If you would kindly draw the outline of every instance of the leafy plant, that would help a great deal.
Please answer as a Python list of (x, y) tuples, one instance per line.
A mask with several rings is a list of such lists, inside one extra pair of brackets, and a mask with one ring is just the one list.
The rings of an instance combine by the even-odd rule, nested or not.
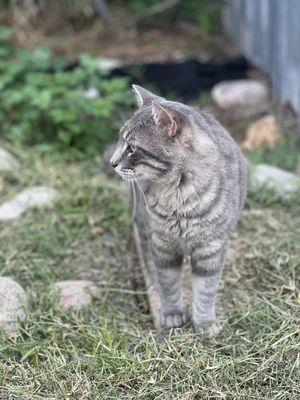
[(196, 0), (198, 1), (190, 0), (183, 1), (178, 5), (180, 5), (179, 10), (182, 16), (189, 18), (197, 23), (202, 33), (209, 35), (216, 33), (218, 30), (218, 21), (221, 10), (224, 0), (217, 0), (213, 1), (205, 0)]
[[(75, 152), (99, 153), (112, 138), (130, 108), (132, 99), (128, 91), (128, 81), (123, 78), (108, 79), (107, 75), (99, 66), (99, 60), (85, 56), (81, 57), (79, 66), (71, 71), (65, 71), (65, 62), (60, 59), (52, 60), (50, 49), (38, 49), (33, 51), (15, 50), (8, 43), (9, 35), (7, 30), (0, 30), (0, 43), (6, 46), (1, 45), (0, 58), (0, 97), (1, 109), (0, 114), (1, 132), (5, 137), (14, 142), (35, 144), (39, 143), (50, 144), (62, 151), (68, 151), (72, 148)], [(92, 95), (88, 95), (88, 90), (92, 91)], [(3, 53), (2, 48), (7, 49)]]
[[(185, 0), (179, 2), (174, 6), (159, 14), (160, 19), (170, 20), (175, 18), (178, 19), (188, 19), (198, 24), (201, 32), (205, 34), (214, 34), (217, 30), (217, 24), (218, 20), (224, 0), (217, 0), (213, 1), (207, 0)], [(138, 13), (142, 12), (146, 9), (161, 3), (161, 0), (132, 0), (123, 3), (134, 13)], [(157, 16), (148, 18), (151, 22), (157, 21)]]

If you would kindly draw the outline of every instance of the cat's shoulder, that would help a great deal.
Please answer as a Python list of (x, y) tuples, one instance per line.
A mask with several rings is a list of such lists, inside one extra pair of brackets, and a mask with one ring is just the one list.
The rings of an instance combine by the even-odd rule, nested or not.
[(220, 136), (226, 138), (230, 138), (232, 141), (232, 138), (225, 127), (217, 120), (213, 114), (205, 110), (200, 110), (199, 108), (193, 107), (193, 113), (197, 125), (208, 133), (212, 134), (214, 136)]
[(229, 132), (210, 112), (194, 108), (194, 113), (196, 124), (198, 129), (197, 130), (199, 134), (207, 136), (219, 149), (220, 153), (226, 153), (227, 155), (240, 153), (239, 147), (234, 139)]

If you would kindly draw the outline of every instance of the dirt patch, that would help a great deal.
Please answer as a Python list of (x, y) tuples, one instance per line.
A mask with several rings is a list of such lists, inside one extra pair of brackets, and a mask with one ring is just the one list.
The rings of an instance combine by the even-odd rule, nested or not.
[(198, 26), (188, 21), (179, 21), (172, 23), (160, 22), (158, 26), (141, 24), (138, 26), (127, 20), (128, 16), (121, 15), (110, 23), (105, 22), (99, 18), (92, 19), (83, 26), (65, 21), (58, 23), (57, 17), (42, 25), (37, 23), (22, 23), (14, 22), (13, 27), (17, 42), (23, 47), (31, 49), (41, 46), (49, 46), (53, 51), (55, 55), (63, 56), (70, 60), (78, 59), (82, 52), (94, 56), (108, 57), (121, 59), (125, 63), (160, 61), (178, 61), (194, 55), (201, 62), (224, 60), (235, 56), (239, 53), (222, 35), (208, 36), (201, 34)]

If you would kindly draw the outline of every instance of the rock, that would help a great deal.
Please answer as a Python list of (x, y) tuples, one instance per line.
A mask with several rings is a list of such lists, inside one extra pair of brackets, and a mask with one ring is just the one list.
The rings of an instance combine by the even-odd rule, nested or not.
[(41, 187), (34, 187), (24, 190), (9, 201), (5, 203), (0, 206), (0, 221), (4, 221), (18, 218), (27, 210), (31, 208), (39, 208), (52, 206), (58, 197), (58, 193), (55, 189), (46, 187), (39, 186)]
[(258, 148), (262, 147), (266, 147), (271, 149), (275, 147), (279, 143), (282, 138), (282, 135), (280, 127), (273, 115), (268, 115), (259, 119), (251, 124), (248, 128), (246, 134), (246, 138), (242, 145), (242, 149), (248, 151), (252, 151)]
[(288, 200), (300, 190), (300, 177), (293, 173), (285, 171), (277, 167), (264, 164), (259, 164), (255, 166), (251, 166), (250, 170), (249, 185), (249, 190), (255, 192), (259, 192), (265, 188), (273, 191), (275, 197), (279, 198), (283, 200)]
[(217, 83), (212, 89), (212, 97), (215, 102), (220, 108), (225, 109), (236, 106), (253, 106), (264, 103), (268, 100), (268, 88), (263, 82), (255, 80), (245, 79), (243, 80), (225, 81)]
[(92, 281), (84, 280), (66, 280), (56, 282), (53, 287), (51, 292), (52, 296), (59, 293), (59, 305), (62, 309), (69, 310), (67, 309), (79, 310), (91, 304), (94, 297), (98, 297), (100, 293), (99, 289)]
[(16, 158), (9, 153), (9, 152), (2, 148), (0, 148), (0, 172), (14, 171), (19, 169), (20, 168), (20, 164)]
[(84, 92), (83, 93), (83, 97), (89, 100), (91, 100), (99, 97), (100, 95), (100, 93), (96, 87), (91, 87)]
[(22, 287), (16, 282), (10, 278), (6, 277), (0, 277), (0, 328), (9, 337), (18, 335), (19, 330), (18, 327), (18, 321), (21, 321), (25, 319), (28, 306), (28, 302), (26, 294)]
[(99, 59), (98, 64), (99, 69), (103, 70), (104, 71), (110, 71), (114, 69), (119, 68), (123, 65), (122, 61), (120, 59), (112, 58), (106, 58), (104, 57)]

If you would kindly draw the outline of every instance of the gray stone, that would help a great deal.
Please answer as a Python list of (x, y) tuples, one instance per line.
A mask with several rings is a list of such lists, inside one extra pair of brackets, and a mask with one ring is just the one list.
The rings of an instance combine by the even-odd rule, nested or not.
[(259, 192), (263, 189), (268, 189), (273, 191), (275, 197), (279, 198), (283, 200), (287, 200), (297, 193), (300, 189), (300, 177), (293, 173), (285, 171), (277, 167), (269, 165), (263, 164), (259, 164), (255, 166), (251, 166), (250, 170), (249, 185), (250, 191)]
[(112, 58), (107, 58), (103, 57), (99, 59), (98, 64), (99, 69), (104, 71), (108, 71), (108, 72), (116, 68), (120, 68), (123, 64), (121, 60), (120, 59)]
[(212, 92), (212, 97), (215, 102), (219, 107), (223, 109), (227, 109), (236, 106), (253, 106), (264, 103), (268, 100), (268, 88), (263, 82), (255, 80), (247, 79), (242, 80), (224, 81), (218, 83), (213, 87)]
[(91, 87), (84, 92), (83, 93), (83, 97), (89, 100), (91, 100), (99, 97), (100, 95), (100, 93), (96, 87)]
[(2, 148), (0, 148), (0, 172), (14, 171), (19, 169), (20, 168), (20, 164), (19, 161), (6, 150)]
[(31, 208), (39, 208), (52, 206), (58, 197), (58, 193), (54, 188), (42, 187), (34, 187), (24, 190), (9, 201), (5, 203), (0, 206), (0, 221), (3, 221), (15, 219), (19, 217), (26, 211)]
[(19, 330), (18, 327), (18, 321), (24, 320), (26, 316), (28, 306), (28, 302), (26, 294), (22, 287), (16, 282), (10, 278), (6, 277), (0, 277), (0, 328), (9, 337), (18, 335)]
[(51, 291), (51, 295), (55, 297), (59, 293), (59, 305), (62, 309), (69, 310), (67, 309), (79, 310), (91, 304), (94, 297), (98, 297), (100, 295), (100, 291), (98, 287), (91, 281), (85, 280), (67, 280), (63, 281), (59, 281), (55, 283)]

